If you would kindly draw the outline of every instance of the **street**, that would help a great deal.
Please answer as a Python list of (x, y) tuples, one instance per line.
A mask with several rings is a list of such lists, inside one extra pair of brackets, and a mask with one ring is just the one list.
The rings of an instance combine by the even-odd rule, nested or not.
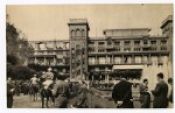
[[(106, 94), (103, 92), (99, 93), (96, 92), (92, 94), (90, 93), (89, 92), (87, 96), (89, 105), (90, 108), (115, 108), (116, 106), (113, 101), (113, 100), (106, 98), (104, 97), (106, 96), (101, 95), (101, 93)], [(20, 96), (16, 96), (15, 94), (14, 99), (13, 109), (14, 108), (41, 108), (41, 99), (38, 93), (38, 97), (37, 101), (33, 101), (33, 98), (31, 96), (27, 95), (25, 95), (21, 94)], [(134, 101), (134, 107), (136, 108), (140, 108), (140, 102), (138, 101)], [(49, 101), (49, 108), (53, 108), (51, 101)], [(70, 99), (68, 105), (69, 106), (70, 106), (72, 101), (74, 101), (74, 99)], [(107, 97), (109, 97), (109, 93), (106, 92)]]

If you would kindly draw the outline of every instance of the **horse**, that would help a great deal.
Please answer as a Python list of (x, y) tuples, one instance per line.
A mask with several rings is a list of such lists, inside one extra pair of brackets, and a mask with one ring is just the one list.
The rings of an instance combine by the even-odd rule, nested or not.
[[(42, 86), (40, 94), (41, 95), (42, 107), (43, 109), (46, 105), (47, 108), (49, 108), (49, 103), (48, 103), (51, 97), (52, 102), (55, 103), (55, 99), (52, 93), (53, 84), (49, 84), (51, 85), (47, 85), (49, 86), (45, 88), (45, 87), (43, 84)], [(46, 100), (46, 104), (45, 102)], [(47, 80), (46, 79), (46, 81), (47, 81)]]

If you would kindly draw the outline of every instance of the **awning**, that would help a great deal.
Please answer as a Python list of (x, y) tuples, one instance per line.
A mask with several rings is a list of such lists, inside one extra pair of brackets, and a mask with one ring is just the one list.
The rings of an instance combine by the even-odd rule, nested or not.
[(143, 65), (114, 65), (112, 70), (123, 69), (143, 69)]

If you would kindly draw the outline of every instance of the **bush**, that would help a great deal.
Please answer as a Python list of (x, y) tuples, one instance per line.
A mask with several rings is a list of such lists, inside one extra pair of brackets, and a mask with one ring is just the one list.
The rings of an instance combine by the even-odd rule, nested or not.
[(22, 79), (23, 80), (30, 79), (33, 75), (35, 72), (34, 70), (26, 66), (19, 65), (17, 66), (12, 66), (8, 65), (7, 68), (7, 76), (9, 77), (13, 77), (11, 78), (20, 80)]

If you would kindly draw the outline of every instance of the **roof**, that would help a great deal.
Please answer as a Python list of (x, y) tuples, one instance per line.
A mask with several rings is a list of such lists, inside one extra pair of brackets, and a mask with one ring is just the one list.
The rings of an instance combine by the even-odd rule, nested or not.
[(152, 29), (148, 28), (120, 28), (118, 29), (106, 29), (103, 31), (121, 31), (134, 30), (145, 30), (150, 31)]
[(161, 28), (162, 28), (168, 23), (173, 21), (173, 16), (171, 15), (169, 15), (166, 19), (162, 21), (162, 23)]
[(70, 18), (69, 21), (68, 25), (70, 26), (71, 25), (86, 25), (88, 30), (90, 30), (90, 29), (87, 19), (83, 18)]
[(104, 37), (91, 37), (90, 36), (89, 41), (105, 41), (109, 39), (114, 40), (126, 40), (139, 39), (139, 40), (144, 39), (154, 39), (167, 38), (166, 36), (162, 35), (150, 35), (148, 36), (118, 36)]

